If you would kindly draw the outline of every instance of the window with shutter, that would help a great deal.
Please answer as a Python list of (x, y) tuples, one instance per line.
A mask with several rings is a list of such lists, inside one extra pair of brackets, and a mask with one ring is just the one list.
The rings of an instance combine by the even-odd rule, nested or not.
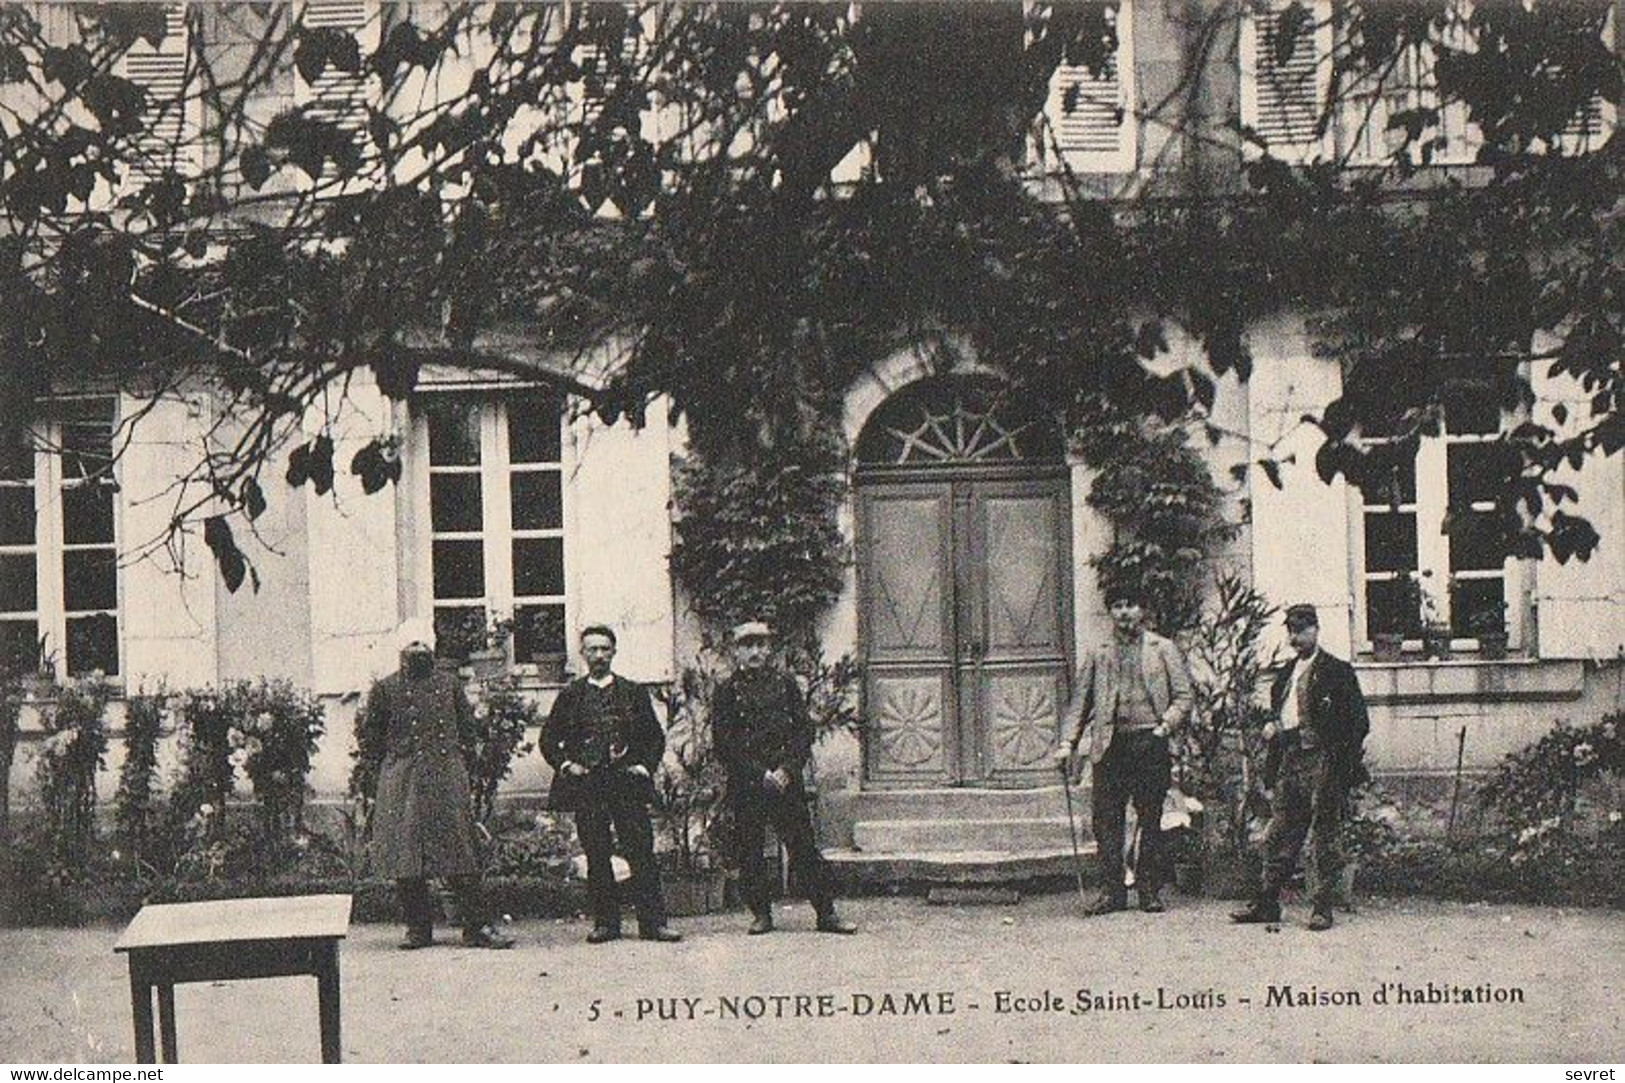
[[(1577, 112), (1561, 135), (1557, 149), (1563, 154), (1583, 154), (1600, 149), (1612, 134), (1617, 118), (1617, 107), (1598, 93)], [(1616, 9), (1610, 7), (1603, 28), (1603, 39), (1612, 50), (1616, 44)]]
[(1305, 163), (1325, 156), (1328, 149), (1326, 114), (1329, 100), (1331, 69), (1332, 25), (1330, 0), (1269, 0), (1243, 14), (1239, 43), (1242, 125), (1253, 134), (1245, 142), (1245, 151), (1251, 158), (1263, 154), (1294, 163)]
[[(1469, 119), (1466, 104), (1458, 100), (1441, 102), (1435, 69), (1441, 53), (1472, 52), (1475, 47), (1470, 21), (1471, 0), (1443, 0), (1426, 42), (1413, 42), (1396, 55), (1378, 62), (1366, 59), (1361, 49), (1362, 21), (1358, 5), (1349, 5), (1343, 25), (1349, 37), (1343, 42), (1350, 55), (1365, 60), (1365, 66), (1351, 63), (1340, 75), (1339, 98), (1340, 152), (1351, 165), (1385, 165), (1403, 148), (1406, 158), (1414, 165), (1460, 165), (1475, 162), (1483, 137)], [(1417, 120), (1431, 115), (1431, 120), (1407, 145), (1404, 133), (1390, 122), (1406, 123), (1406, 113), (1417, 113)]]
[(140, 134), (133, 141), (127, 169), (127, 179), (139, 182), (154, 179), (170, 171), (186, 174), (197, 171), (197, 126), (189, 116), (195, 104), (187, 101), (186, 82), (189, 42), (185, 3), (164, 4), (165, 35), (156, 45), (145, 38), (138, 38), (119, 62), (121, 75), (146, 91), (147, 102)]
[[(351, 133), (357, 140), (361, 139), (368, 121), (368, 82), (366, 74), (345, 72), (329, 65), (310, 83), (300, 77), (298, 101), (316, 118), (326, 120)], [(307, 29), (328, 28), (354, 35), (361, 46), (363, 62), (369, 54), (372, 38), (376, 36), (378, 13), (367, 0), (306, 0), (301, 16), (301, 25)]]
[(1100, 72), (1083, 65), (1061, 63), (1052, 77), (1044, 110), (1046, 131), (1038, 139), (1040, 159), (1048, 159), (1057, 153), (1068, 168), (1081, 172), (1110, 173), (1133, 171), (1137, 164), (1137, 120), (1134, 108), (1134, 67), (1130, 0), (1103, 5), (1116, 33), (1117, 52)]

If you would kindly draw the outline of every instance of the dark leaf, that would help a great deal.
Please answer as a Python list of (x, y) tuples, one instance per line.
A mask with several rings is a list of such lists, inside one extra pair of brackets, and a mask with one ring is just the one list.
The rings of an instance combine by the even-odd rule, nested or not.
[(247, 572), (247, 563), (236, 543), (231, 528), (224, 515), (216, 515), (204, 520), (204, 541), (215, 558), (228, 591), (234, 593), (240, 588)]
[(272, 167), (268, 153), (262, 146), (250, 146), (241, 153), (240, 168), (243, 178), (250, 187), (257, 191), (268, 181), (272, 171)]
[(1277, 460), (1266, 458), (1257, 460), (1258, 464), (1264, 472), (1270, 483), (1278, 490), (1284, 489), (1281, 473), (1280, 464)]
[(392, 482), (398, 482), (401, 475), (401, 462), (395, 451), (393, 443), (375, 439), (357, 451), (351, 462), (351, 473), (361, 478), (364, 492), (369, 495), (376, 493)]
[(267, 509), (267, 501), (257, 479), (250, 477), (244, 481), (242, 488), (240, 502), (250, 521), (256, 520)]

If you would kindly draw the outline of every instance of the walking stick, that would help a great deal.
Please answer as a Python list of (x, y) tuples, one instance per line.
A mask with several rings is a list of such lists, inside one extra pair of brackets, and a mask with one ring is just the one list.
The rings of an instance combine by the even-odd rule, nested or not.
[(1072, 797), (1069, 764), (1064, 762), (1060, 766), (1062, 777), (1072, 851), (1079, 895), (1083, 900), (1086, 896), (1083, 867)]

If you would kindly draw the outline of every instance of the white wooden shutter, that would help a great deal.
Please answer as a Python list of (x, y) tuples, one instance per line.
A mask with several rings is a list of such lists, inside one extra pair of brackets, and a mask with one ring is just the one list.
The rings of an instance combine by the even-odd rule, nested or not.
[(161, 681), (173, 689), (211, 684), (218, 680), (215, 608), (218, 573), (210, 554), (197, 537), (178, 540), (175, 549), (162, 544), (178, 502), (189, 504), (197, 492), (196, 484), (185, 495), (173, 486), (201, 462), (209, 417), (203, 396), (182, 401), (168, 397), (154, 404), (127, 395), (122, 397), (120, 415), (136, 419), (119, 463), (121, 561), (121, 603), (127, 688), (155, 688)]
[[(365, 73), (349, 73), (327, 66), (310, 84), (300, 79), (300, 104), (306, 105), (314, 117), (328, 121), (360, 138), (368, 120), (368, 81)], [(379, 14), (367, 0), (306, 0), (301, 16), (301, 25), (306, 28), (331, 28), (355, 35), (360, 45), (364, 62), (376, 42)]]
[(1060, 64), (1052, 77), (1044, 113), (1054, 140), (1053, 148), (1046, 138), (1040, 151), (1047, 153), (1056, 148), (1068, 166), (1080, 172), (1130, 172), (1135, 168), (1137, 151), (1137, 120), (1134, 91), (1133, 14), (1130, 0), (1123, 0), (1107, 8), (1116, 15), (1117, 52), (1105, 69), (1097, 73), (1082, 65)]
[(196, 124), (188, 122), (192, 106), (187, 100), (185, 84), (189, 45), (185, 3), (164, 4), (165, 36), (156, 46), (144, 38), (137, 39), (120, 60), (120, 73), (147, 92), (148, 104), (142, 118), (142, 131), (134, 140), (127, 176), (136, 181), (153, 179), (172, 169), (185, 173), (196, 171)]
[[(1242, 124), (1257, 134), (1272, 157), (1295, 163), (1305, 163), (1328, 155), (1328, 140), (1322, 126), (1329, 99), (1333, 37), (1330, 0), (1300, 0), (1299, 6), (1308, 13), (1308, 22), (1299, 33), (1290, 56), (1280, 63), (1275, 56), (1277, 33), (1292, 0), (1271, 0), (1245, 13), (1241, 23), (1239, 44)], [(1244, 148), (1249, 157), (1260, 156), (1262, 149), (1250, 138)]]
[[(1552, 480), (1573, 486), (1579, 493), (1578, 505), (1566, 504), (1564, 510), (1588, 519), (1602, 538), (1588, 562), (1572, 558), (1564, 564), (1547, 554), (1539, 562), (1535, 589), (1539, 656), (1547, 658), (1612, 658), (1625, 648), (1625, 455), (1588, 454), (1577, 471), (1565, 467), (1554, 473)], [(1590, 396), (1571, 377), (1550, 375), (1548, 362), (1535, 361), (1531, 379), (1536, 396), (1536, 421), (1567, 435), (1580, 431), (1590, 424)], [(1562, 425), (1557, 422), (1553, 410), (1560, 404), (1568, 414)], [(1546, 352), (1542, 344), (1536, 343), (1537, 352)]]
[[(1352, 580), (1348, 486), (1339, 478), (1329, 485), (1320, 480), (1313, 463), (1324, 438), (1318, 429), (1301, 421), (1305, 413), (1317, 414), (1341, 393), (1341, 373), (1335, 362), (1315, 356), (1301, 316), (1287, 316), (1248, 328), (1255, 353), (1254, 373), (1247, 384), (1251, 460), (1270, 458), (1278, 460), (1281, 485), (1278, 489), (1256, 465), (1248, 472), (1251, 515), (1253, 579), (1255, 587), (1278, 607), (1303, 602), (1314, 604), (1319, 614), (1324, 646), (1348, 658), (1352, 637)], [(1285, 646), (1284, 627), (1277, 622), (1271, 632), (1273, 646)]]

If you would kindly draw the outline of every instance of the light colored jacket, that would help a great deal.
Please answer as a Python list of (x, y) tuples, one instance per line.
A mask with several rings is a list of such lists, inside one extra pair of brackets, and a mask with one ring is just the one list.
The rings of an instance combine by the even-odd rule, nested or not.
[[(1073, 696), (1065, 711), (1062, 731), (1066, 736), (1066, 746), (1075, 753), (1087, 730), (1090, 737), (1089, 758), (1092, 763), (1100, 763), (1112, 742), (1114, 714), (1118, 699), (1114, 643), (1091, 651), (1080, 666)], [(1162, 725), (1171, 733), (1182, 725), (1192, 706), (1191, 683), (1184, 660), (1177, 646), (1167, 638), (1145, 630), (1141, 640), (1141, 667), (1146, 690)]]

